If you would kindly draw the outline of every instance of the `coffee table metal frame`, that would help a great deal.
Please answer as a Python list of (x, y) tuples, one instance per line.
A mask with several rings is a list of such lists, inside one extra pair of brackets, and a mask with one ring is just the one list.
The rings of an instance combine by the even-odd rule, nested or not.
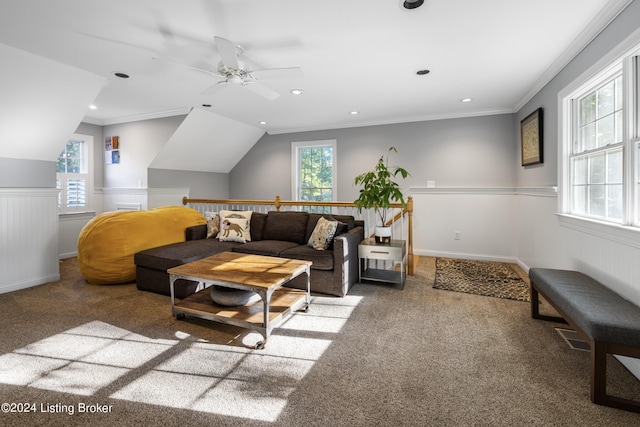
[[(313, 262), (230, 252), (226, 252), (169, 269), (172, 310), (172, 315), (181, 320), (187, 315), (259, 331), (265, 338), (254, 345), (256, 349), (263, 349), (272, 330), (280, 324), (296, 311), (308, 311), (310, 300), (310, 267)], [(221, 306), (214, 303), (209, 294), (209, 287), (213, 285), (256, 292), (261, 298), (261, 302), (235, 307)], [(181, 300), (175, 299), (175, 286), (178, 279), (197, 281), (203, 285), (203, 289)], [(283, 288), (284, 284), (306, 272), (307, 276), (306, 291), (292, 288)], [(236, 275), (224, 269), (226, 265), (242, 268), (243, 260), (248, 270), (258, 266), (257, 271), (246, 273), (239, 271)]]

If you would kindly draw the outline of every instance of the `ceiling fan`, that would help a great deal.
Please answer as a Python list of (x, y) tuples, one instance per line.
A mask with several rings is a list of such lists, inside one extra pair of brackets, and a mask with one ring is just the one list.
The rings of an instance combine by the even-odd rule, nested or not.
[(215, 42), (221, 57), (221, 61), (218, 64), (217, 70), (207, 70), (175, 63), (173, 64), (183, 67), (206, 73), (223, 79), (201, 93), (204, 95), (212, 95), (230, 85), (237, 85), (247, 89), (267, 99), (272, 100), (281, 96), (277, 92), (261, 84), (261, 80), (276, 79), (299, 78), (303, 76), (302, 70), (297, 67), (267, 69), (255, 70), (247, 70), (244, 65), (238, 58), (244, 51), (241, 46), (237, 45), (231, 41), (221, 37), (215, 36)]

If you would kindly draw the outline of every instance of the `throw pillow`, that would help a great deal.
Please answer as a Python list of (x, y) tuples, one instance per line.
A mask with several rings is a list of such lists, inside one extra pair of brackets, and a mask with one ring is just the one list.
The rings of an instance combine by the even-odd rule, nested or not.
[(308, 245), (316, 250), (326, 250), (330, 245), (333, 239), (338, 226), (338, 221), (332, 221), (322, 217), (320, 217), (308, 242)]
[(305, 236), (309, 213), (300, 211), (268, 211), (266, 222), (262, 234), (262, 240), (276, 240), (292, 242), (304, 245), (308, 240)]
[(246, 238), (249, 232), (249, 221), (244, 218), (239, 218), (225, 217), (220, 224), (219, 241), (229, 241), (233, 242), (246, 243), (247, 239)]
[(223, 224), (225, 219), (242, 219), (246, 220), (246, 228), (243, 222), (242, 224), (243, 228), (244, 239), (246, 242), (251, 241), (250, 226), (251, 217), (253, 212), (251, 211), (237, 211), (219, 210), (220, 222), (220, 229), (217, 236), (219, 240), (223, 233)]
[(205, 217), (207, 221), (207, 233), (206, 238), (216, 238), (220, 230), (220, 216), (215, 212), (205, 212)]

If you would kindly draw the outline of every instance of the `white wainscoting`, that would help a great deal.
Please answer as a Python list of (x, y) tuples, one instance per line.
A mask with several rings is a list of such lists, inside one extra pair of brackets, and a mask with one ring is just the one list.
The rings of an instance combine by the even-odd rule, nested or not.
[(58, 250), (59, 258), (63, 259), (77, 256), (77, 244), (79, 235), (84, 226), (95, 216), (94, 212), (66, 214), (59, 216), (59, 245)]
[(58, 214), (57, 209), (58, 191), (52, 188), (36, 189), (22, 188), (18, 189), (0, 188), (0, 293), (12, 291), (53, 281), (59, 280), (58, 237)]
[(102, 201), (103, 212), (107, 212), (120, 210), (124, 207), (129, 210), (133, 207), (141, 210), (145, 210), (161, 206), (167, 206), (182, 205), (182, 197), (189, 197), (190, 188), (101, 188), (96, 190), (97, 197)]
[[(411, 188), (410, 192), (414, 200), (413, 230), (414, 242), (414, 253), (418, 255), (457, 258), (491, 260), (507, 262), (517, 262), (517, 256), (515, 219), (516, 193), (515, 188)], [(455, 239), (457, 231), (460, 239)]]

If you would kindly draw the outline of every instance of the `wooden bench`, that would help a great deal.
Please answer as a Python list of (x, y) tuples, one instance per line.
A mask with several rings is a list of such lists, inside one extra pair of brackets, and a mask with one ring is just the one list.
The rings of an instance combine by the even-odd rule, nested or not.
[[(640, 412), (640, 402), (606, 394), (606, 353), (612, 354), (640, 358), (640, 307), (623, 298), (591, 277), (575, 271), (535, 268), (531, 268), (529, 272), (531, 283), (531, 316), (536, 319), (565, 322), (573, 328), (589, 343), (591, 350), (590, 395), (592, 402), (635, 412)], [(539, 294), (555, 308), (562, 317), (543, 315), (539, 314)]]

